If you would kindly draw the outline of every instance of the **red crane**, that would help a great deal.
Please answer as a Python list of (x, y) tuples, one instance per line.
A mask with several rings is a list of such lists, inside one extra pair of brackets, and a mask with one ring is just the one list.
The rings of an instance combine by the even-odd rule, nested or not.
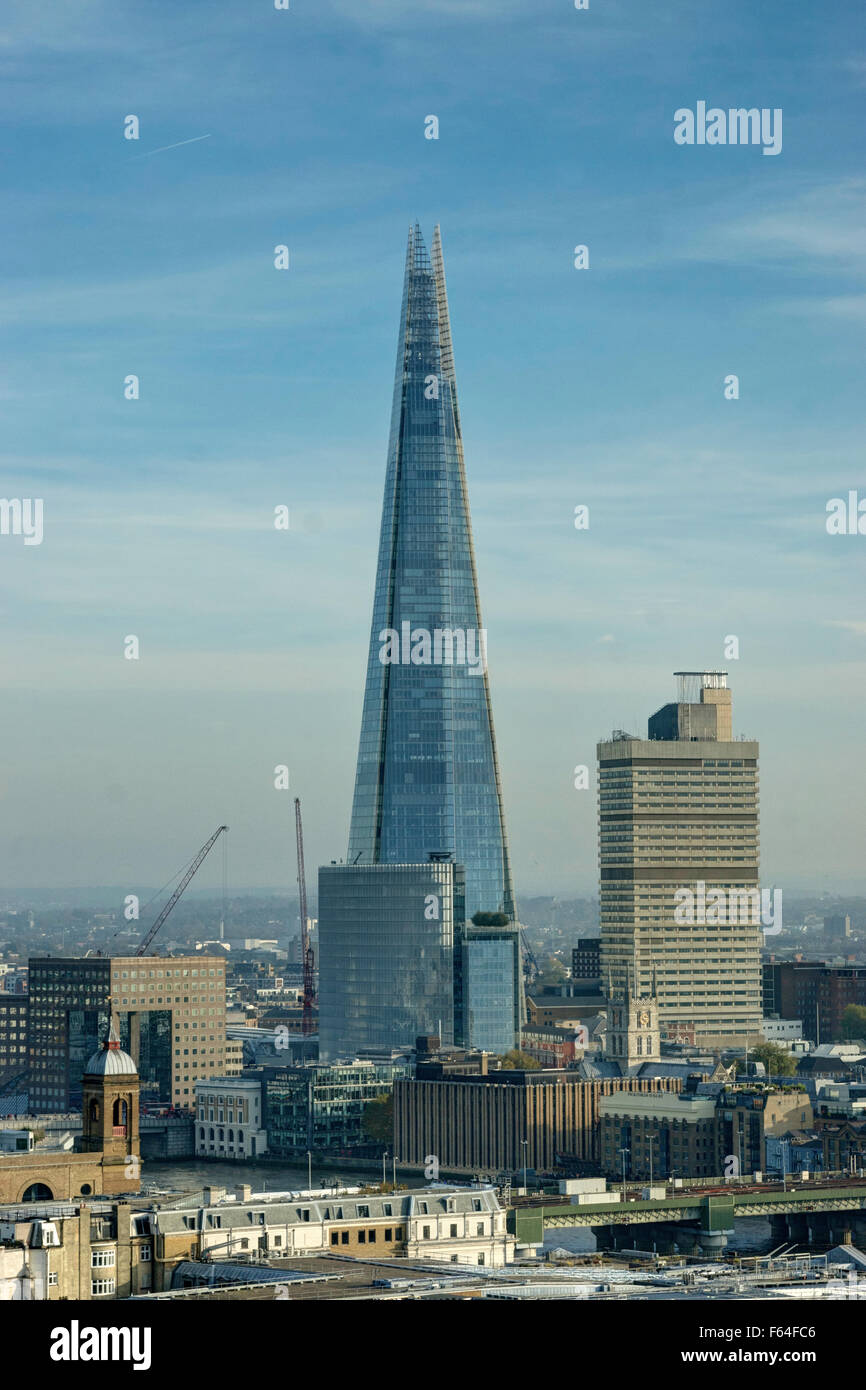
[(228, 827), (222, 824), (197, 853), (177, 887), (151, 927), (135, 953), (137, 957), (143, 956), (205, 858), (219, 837)]
[(300, 918), (301, 924), (301, 949), (303, 969), (303, 997), (302, 1030), (303, 1035), (309, 1035), (314, 1030), (313, 1012), (315, 1004), (314, 965), (314, 955), (309, 933), (304, 861), (303, 835), (300, 798), (295, 798), (296, 837)]

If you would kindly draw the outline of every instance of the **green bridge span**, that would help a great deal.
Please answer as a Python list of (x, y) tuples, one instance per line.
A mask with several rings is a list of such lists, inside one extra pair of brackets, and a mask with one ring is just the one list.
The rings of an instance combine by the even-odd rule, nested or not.
[(737, 1218), (783, 1216), (843, 1212), (866, 1212), (866, 1185), (849, 1188), (815, 1188), (788, 1192), (757, 1193), (683, 1194), (670, 1198), (585, 1205), (572, 1204), (511, 1207), (508, 1213), (508, 1229), (522, 1243), (539, 1245), (543, 1242), (545, 1229), (576, 1227), (584, 1228), (682, 1222), (697, 1223), (702, 1233), (709, 1235), (731, 1232)]

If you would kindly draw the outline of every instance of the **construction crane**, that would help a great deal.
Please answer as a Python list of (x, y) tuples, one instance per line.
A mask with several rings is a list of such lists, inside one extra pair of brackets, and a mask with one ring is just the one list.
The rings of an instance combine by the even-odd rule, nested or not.
[(541, 971), (535, 956), (529, 944), (525, 930), (522, 926), (519, 929), (520, 938), (526, 960), (530, 967), (529, 973), (529, 982), (531, 983), (541, 975)]
[(314, 958), (308, 927), (301, 806), (299, 798), (295, 798), (296, 843), (297, 855), (300, 921), (301, 925), (301, 950), (303, 969), (303, 994), (302, 1035), (309, 1035), (313, 1030), (313, 1012), (315, 1001), (314, 976)]
[(227, 825), (221, 825), (198, 852), (175, 890), (163, 908), (135, 953), (137, 957), (143, 956), (205, 858), (221, 834), (229, 829)]

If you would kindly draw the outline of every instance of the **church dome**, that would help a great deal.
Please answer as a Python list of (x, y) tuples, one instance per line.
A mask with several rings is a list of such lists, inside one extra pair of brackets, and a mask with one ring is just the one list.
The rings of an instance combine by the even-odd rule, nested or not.
[(128, 1053), (121, 1049), (119, 1035), (112, 1015), (108, 1039), (104, 1040), (99, 1050), (91, 1056), (85, 1067), (85, 1075), (91, 1076), (122, 1075), (137, 1075), (137, 1068), (133, 1059)]

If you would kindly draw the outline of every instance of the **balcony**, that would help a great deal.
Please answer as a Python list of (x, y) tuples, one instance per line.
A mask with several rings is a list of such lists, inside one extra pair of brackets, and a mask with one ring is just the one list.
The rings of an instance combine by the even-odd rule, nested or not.
[(112, 1136), (115, 1137), (125, 1138), (127, 1135), (127, 1125), (116, 1125), (112, 1127)]

